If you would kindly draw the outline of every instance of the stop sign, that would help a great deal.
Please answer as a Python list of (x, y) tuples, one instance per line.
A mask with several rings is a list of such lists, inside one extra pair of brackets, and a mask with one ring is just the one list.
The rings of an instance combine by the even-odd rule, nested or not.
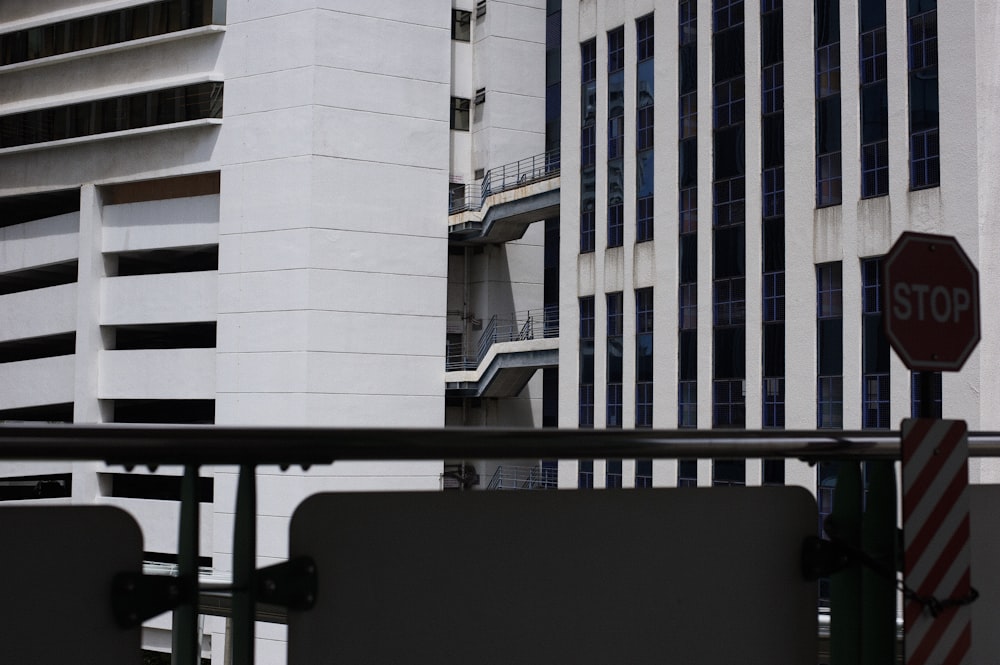
[(909, 369), (919, 371), (956, 371), (960, 369), (980, 340), (978, 272), (954, 237), (910, 232), (904, 232), (892, 247), (883, 264), (882, 301), (886, 337)]

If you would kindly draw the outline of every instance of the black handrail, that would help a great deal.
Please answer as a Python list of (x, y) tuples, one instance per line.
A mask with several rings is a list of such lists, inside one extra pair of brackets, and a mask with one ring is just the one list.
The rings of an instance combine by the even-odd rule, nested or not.
[(449, 215), (469, 210), (474, 211), (481, 210), (489, 196), (557, 176), (560, 172), (560, 153), (558, 148), (550, 151), (529, 157), (507, 164), (492, 168), (485, 173), (479, 187), (479, 192), (475, 194), (473, 184), (465, 184), (463, 196), (449, 195)]
[[(250, 427), (171, 425), (0, 424), (0, 460), (98, 460), (113, 464), (133, 465), (214, 464), (301, 465), (328, 464), (338, 460), (540, 459), (647, 458), (689, 459), (694, 458), (797, 458), (810, 461), (838, 459), (900, 459), (899, 431), (802, 431), (780, 430), (751, 431), (687, 430), (595, 430), (511, 428), (421, 428), (415, 429)], [(970, 455), (982, 457), (1000, 456), (1000, 432), (982, 432), (969, 434)]]

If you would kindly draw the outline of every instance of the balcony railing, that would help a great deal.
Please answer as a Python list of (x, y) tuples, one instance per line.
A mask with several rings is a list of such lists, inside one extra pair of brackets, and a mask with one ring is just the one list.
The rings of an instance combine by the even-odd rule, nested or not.
[(447, 347), (446, 362), (446, 371), (468, 371), (475, 370), (486, 356), (492, 346), (497, 343), (559, 337), (559, 317), (558, 306), (554, 305), (540, 309), (524, 311), (503, 316), (494, 315), (484, 327), (474, 349), (468, 350), (463, 342), (449, 343)]
[(523, 490), (554, 489), (558, 488), (558, 475), (553, 469), (546, 469), (539, 466), (526, 466), (499, 465), (487, 486), (487, 490)]
[[(254, 624), (263, 600), (303, 612), (302, 601), (311, 607), (316, 597), (290, 583), (316, 581), (312, 559), (300, 558), (257, 570), (256, 473), (261, 465), (308, 466), (343, 460), (556, 459), (707, 459), (788, 458), (816, 462), (826, 460), (900, 460), (900, 433), (891, 431), (805, 431), (625, 430), (527, 429), (473, 428), (393, 429), (245, 428), (210, 426), (0, 424), (0, 459), (7, 461), (99, 461), (113, 465), (183, 465), (177, 576), (156, 581), (153, 569), (142, 576), (130, 575), (93, 598), (95, 608), (110, 603), (122, 628), (136, 629), (143, 619), (174, 609), (174, 662), (195, 665), (200, 662), (201, 632), (196, 616), (207, 588), (199, 579), (198, 468), (210, 465), (239, 465), (234, 521), (232, 581), (213, 590), (231, 599), (232, 631), (226, 647), (228, 662), (241, 665), (254, 664)], [(1000, 432), (969, 433), (969, 454), (974, 457), (1000, 457)], [(9, 602), (24, 608), (26, 597), (13, 596)], [(884, 585), (890, 595), (897, 593), (892, 585)], [(56, 506), (32, 510), (58, 510), (66, 507)]]
[(467, 211), (480, 211), (485, 204), (486, 199), (492, 195), (558, 176), (560, 172), (560, 153), (557, 149), (493, 168), (486, 172), (478, 188), (473, 182), (451, 190), (449, 201), (449, 215)]

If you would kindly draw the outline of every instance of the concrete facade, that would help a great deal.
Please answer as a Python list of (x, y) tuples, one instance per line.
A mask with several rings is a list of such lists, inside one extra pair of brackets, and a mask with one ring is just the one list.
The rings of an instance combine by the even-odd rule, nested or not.
[[(541, 306), (541, 230), (534, 228), (508, 246), (485, 246), (464, 266), (448, 253), (448, 182), (473, 182), (477, 171), (544, 151), (544, 2), (494, 3), (478, 18), (473, 0), (423, 2), (316, 0), (289, 2), (180, 1), (165, 4), (143, 0), (71, 2), (2, 2), (0, 40), (7, 38), (0, 74), (0, 118), (10, 118), (0, 153), (0, 321), (0, 421), (213, 422), (220, 425), (441, 427), (446, 424), (444, 368), (449, 309), (480, 319)], [(258, 469), (258, 550), (261, 566), (286, 558), (289, 515), (307, 495), (337, 489), (442, 489), (444, 461), (413, 463), (340, 463), (307, 471)], [(176, 551), (178, 504), (155, 493), (142, 477), (179, 475), (180, 469), (126, 471), (97, 464), (15, 464), (0, 471), (7, 484), (45, 475), (72, 485), (70, 496), (46, 502), (109, 503), (131, 511), (142, 527), (149, 560), (168, 564)], [(213, 495), (202, 503), (201, 553), (214, 576), (230, 571), (236, 469), (203, 469)], [(470, 420), (494, 422), (506, 417), (520, 425), (540, 424), (540, 388), (535, 381), (507, 406), (474, 408)], [(284, 627), (261, 624), (257, 630), (260, 663), (284, 659)], [(204, 656), (222, 663), (226, 622), (210, 617), (205, 620)], [(144, 647), (169, 649), (169, 615), (151, 621), (144, 630)], [(471, 107), (467, 127), (452, 129), (451, 98), (472, 99), (486, 87), (486, 101)], [(163, 112), (189, 113), (196, 86), (215, 86), (204, 113), (164, 120)], [(467, 12), (470, 40), (451, 39), (455, 10)], [(56, 131), (41, 126), (55, 107), (60, 112)], [(468, 285), (449, 292), (449, 279)]]
[[(888, 193), (878, 197), (862, 196), (859, 1), (839, 2), (839, 82), (843, 193), (840, 205), (816, 206), (816, 21), (814, 3), (773, 2), (783, 17), (784, 275), (784, 428), (809, 430), (817, 428), (817, 373), (816, 266), (833, 261), (843, 265), (843, 429), (863, 429), (862, 259), (884, 255), (904, 230), (954, 235), (979, 268), (983, 303), (983, 341), (961, 371), (943, 375), (943, 416), (964, 419), (974, 431), (996, 428), (994, 357), (998, 348), (987, 294), (998, 277), (993, 219), (997, 185), (993, 173), (992, 106), (977, 101), (995, 95), (996, 41), (984, 35), (996, 25), (997, 11), (987, 3), (939, 3), (936, 8), (940, 129), (940, 186), (912, 189), (909, 174), (908, 20), (906, 3), (885, 2), (888, 121)], [(594, 427), (603, 427), (606, 413), (605, 295), (622, 291), (625, 303), (623, 341), (623, 427), (635, 426), (635, 313), (631, 298), (635, 288), (654, 287), (655, 331), (653, 428), (678, 427), (678, 199), (679, 17), (677, 5), (660, 2), (563, 2), (561, 227), (559, 423), (562, 428), (579, 425), (580, 345), (573, 323), (580, 317), (580, 297), (595, 296)], [(745, 199), (745, 428), (763, 429), (762, 356), (762, 103), (761, 4), (740, 2), (743, 40)], [(692, 0), (697, 16), (697, 253), (697, 428), (713, 428), (713, 125), (714, 94), (713, 9), (735, 3)], [(655, 241), (636, 241), (636, 182), (637, 20), (650, 15), (655, 26)], [(624, 243), (609, 248), (604, 216), (608, 206), (606, 147), (608, 143), (608, 33), (624, 25)], [(593, 38), (596, 45), (596, 251), (580, 252), (581, 186), (581, 44)], [(890, 353), (890, 427), (911, 415), (910, 373), (895, 353)], [(815, 488), (815, 471), (789, 462), (785, 480)], [(654, 466), (655, 485), (676, 484), (673, 462)], [(577, 486), (574, 460), (560, 467), (560, 486)], [(972, 463), (974, 480), (994, 480), (996, 471), (980, 462)], [(697, 484), (712, 484), (712, 464), (700, 461)], [(746, 483), (761, 483), (760, 465), (747, 464)], [(594, 485), (602, 484), (603, 462), (594, 464)]]

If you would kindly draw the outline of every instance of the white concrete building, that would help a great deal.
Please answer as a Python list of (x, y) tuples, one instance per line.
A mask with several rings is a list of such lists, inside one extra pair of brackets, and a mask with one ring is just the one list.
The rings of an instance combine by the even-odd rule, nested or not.
[[(613, 2), (584, 0), (562, 3), (562, 87), (559, 402), (559, 426), (750, 429), (893, 428), (914, 409), (910, 373), (886, 343), (880, 329), (878, 261), (904, 229), (954, 235), (979, 268), (983, 300), (982, 343), (961, 371), (943, 376), (943, 414), (968, 420), (971, 430), (995, 430), (997, 320), (988, 303), (998, 268), (995, 217), (997, 143), (992, 136), (996, 119), (997, 9), (990, 3), (937, 3), (932, 0), (818, 0), (811, 2), (708, 0)], [(713, 464), (706, 460), (679, 465), (667, 461), (635, 470), (631, 462), (560, 463), (560, 486), (795, 482), (816, 488), (816, 470), (797, 464)], [(997, 474), (974, 462), (973, 479), (993, 478)]]
[[(961, 372), (942, 377), (942, 412), (979, 430), (997, 429), (999, 319), (989, 307), (1000, 243), (991, 221), (1000, 193), (995, 176), (1000, 12), (992, 3), (876, 0), (761, 0), (517, 0), (294, 0), (3, 0), (0, 14), (0, 421), (215, 423), (222, 425), (419, 426), (485, 425), (753, 429), (892, 428), (912, 411), (911, 376), (879, 334), (878, 261), (903, 229), (954, 234), (980, 268), (984, 341)], [(178, 469), (126, 471), (95, 464), (16, 464), (0, 468), (3, 497), (120, 505), (138, 517), (149, 561), (170, 564), (176, 552)], [(336, 464), (306, 471), (259, 469), (259, 552), (261, 565), (285, 558), (289, 517), (302, 498), (329, 489), (426, 489), (504, 485), (504, 470), (474, 459), (430, 463)], [(561, 487), (794, 483), (817, 489), (817, 470), (797, 463), (529, 460), (512, 464), (541, 470), (532, 480)], [(230, 568), (235, 469), (205, 469), (201, 549), (206, 567), (223, 577)], [(281, 662), (285, 646), (281, 626), (258, 626), (259, 662)], [(225, 622), (208, 617), (203, 653), (222, 663)], [(169, 648), (169, 619), (157, 619), (143, 632), (147, 649)], [(973, 463), (974, 480), (996, 479), (993, 469)]]
[[(0, 4), (0, 311), (0, 421), (203, 423), (233, 425), (438, 427), (446, 424), (445, 366), (448, 331), (466, 333), (463, 321), (542, 307), (542, 231), (538, 224), (510, 244), (448, 251), (448, 183), (471, 182), (479, 171), (544, 152), (545, 3), (541, 0), (476, 7), (473, 0), (407, 2), (166, 0), (6, 0)], [(46, 501), (117, 504), (134, 514), (143, 528), (147, 560), (171, 564), (177, 548), (177, 469), (127, 472), (97, 464), (3, 466), (5, 497), (54, 496)], [(304, 497), (329, 489), (440, 489), (446, 481), (443, 462), (388, 464), (341, 463), (305, 471), (258, 470), (260, 565), (286, 558), (289, 515)], [(230, 567), (236, 469), (204, 469), (201, 550), (204, 566), (224, 577)], [(540, 380), (518, 392), (517, 407), (490, 410), (492, 422), (540, 423)], [(284, 653), (284, 627), (262, 624), (257, 630), (260, 662), (281, 662)], [(210, 616), (205, 623), (204, 654), (222, 663), (225, 621)], [(149, 650), (169, 649), (169, 615), (149, 623), (143, 639)]]

